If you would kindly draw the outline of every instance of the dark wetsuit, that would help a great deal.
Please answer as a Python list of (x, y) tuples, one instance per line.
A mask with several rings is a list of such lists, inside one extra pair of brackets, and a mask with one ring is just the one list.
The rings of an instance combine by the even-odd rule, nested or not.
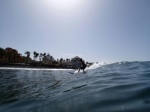
[(80, 60), (82, 65), (79, 69), (78, 72), (79, 74), (80, 70), (81, 68), (83, 71), (83, 73), (85, 73), (84, 70), (86, 67), (86, 65), (83, 60)]
[(86, 65), (83, 60), (82, 62), (81, 60), (82, 66), (83, 67), (79, 68), (84, 70), (86, 67)]

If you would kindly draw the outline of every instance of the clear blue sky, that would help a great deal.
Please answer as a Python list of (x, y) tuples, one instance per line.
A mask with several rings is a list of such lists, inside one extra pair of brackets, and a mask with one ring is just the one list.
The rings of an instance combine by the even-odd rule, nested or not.
[(150, 61), (150, 0), (23, 0), (0, 0), (0, 47), (6, 48), (7, 47), (11, 47), (16, 49), (24, 55), (24, 51), (29, 51), (33, 54), (33, 51), (49, 53), (56, 58), (71, 58), (78, 55), (87, 61), (104, 61), (108, 62), (123, 61)]

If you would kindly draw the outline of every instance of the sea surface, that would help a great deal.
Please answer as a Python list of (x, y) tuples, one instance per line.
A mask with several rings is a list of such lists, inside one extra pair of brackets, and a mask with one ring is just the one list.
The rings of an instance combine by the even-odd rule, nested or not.
[(40, 69), (18, 68), (0, 68), (0, 112), (150, 112), (150, 62), (120, 62), (108, 64), (105, 63), (101, 64), (96, 64), (86, 69), (87, 73), (78, 73), (74, 70), (56, 69)]

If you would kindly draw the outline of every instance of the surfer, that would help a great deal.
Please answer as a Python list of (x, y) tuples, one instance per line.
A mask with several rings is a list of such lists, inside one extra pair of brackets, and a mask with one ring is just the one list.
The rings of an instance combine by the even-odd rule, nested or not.
[(79, 74), (80, 70), (81, 68), (85, 74), (84, 68), (85, 69), (86, 68), (86, 64), (85, 63), (82, 59), (80, 59), (81, 65), (78, 71)]

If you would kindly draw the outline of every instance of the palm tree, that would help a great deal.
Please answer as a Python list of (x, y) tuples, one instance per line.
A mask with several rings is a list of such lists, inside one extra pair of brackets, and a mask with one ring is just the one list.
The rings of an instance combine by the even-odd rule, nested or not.
[(36, 53), (36, 60), (39, 55), (39, 53)]
[(25, 54), (27, 55), (26, 58), (26, 62), (24, 63), (28, 64), (28, 61), (30, 56), (30, 52), (28, 51), (26, 51)]
[(33, 53), (34, 61), (36, 57), (36, 51), (34, 51)]
[(66, 62), (69, 62), (69, 59), (67, 57)]
[(43, 53), (43, 57), (46, 57), (46, 53)]
[(46, 53), (43, 53), (42, 56), (42, 63), (45, 63), (46, 61)]
[(34, 56), (34, 60), (36, 60), (36, 59), (39, 55), (40, 54), (35, 51), (33, 52)]

